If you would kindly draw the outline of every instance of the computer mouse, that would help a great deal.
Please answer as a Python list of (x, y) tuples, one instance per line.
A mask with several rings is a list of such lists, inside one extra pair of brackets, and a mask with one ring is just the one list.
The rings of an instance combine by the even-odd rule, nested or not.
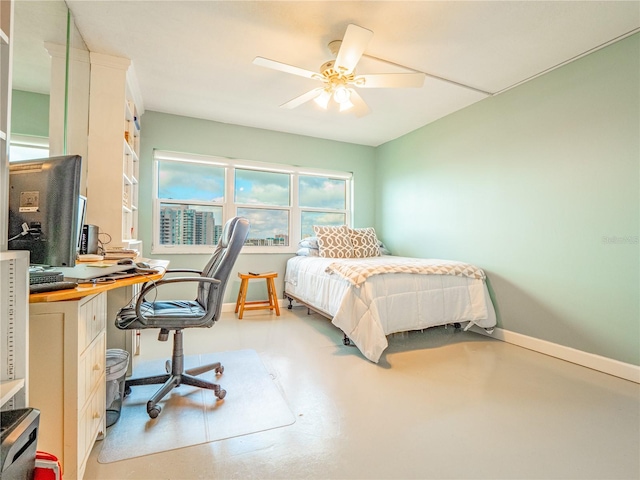
[(152, 268), (148, 263), (144, 262), (139, 262), (135, 265), (139, 268), (146, 269), (150, 269)]
[(126, 258), (124, 259), (122, 259), (118, 260), (117, 264), (120, 265), (133, 265), (134, 263), (132, 259)]

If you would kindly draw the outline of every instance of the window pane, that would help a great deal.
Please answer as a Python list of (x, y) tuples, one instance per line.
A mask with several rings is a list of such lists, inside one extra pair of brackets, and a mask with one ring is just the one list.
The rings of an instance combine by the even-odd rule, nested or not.
[(301, 238), (305, 238), (310, 236), (314, 236), (313, 225), (336, 226), (344, 225), (346, 222), (346, 215), (341, 213), (315, 212), (309, 212), (301, 211)]
[(299, 178), (299, 206), (304, 207), (335, 209), (345, 209), (346, 201), (346, 180), (334, 179), (325, 177), (311, 176), (301, 176)]
[(222, 207), (161, 203), (160, 208), (160, 244), (167, 245), (216, 245), (222, 233), (223, 226), (222, 219)]
[(260, 171), (236, 169), (235, 174), (235, 202), (241, 204), (269, 205), (276, 206), (290, 206), (290, 194), (289, 190), (290, 182), (290, 175), (285, 173), (280, 173)]
[(250, 223), (250, 232), (246, 245), (269, 246), (273, 245), (278, 246), (289, 246), (289, 214), (288, 210), (249, 208), (237, 208), (237, 214), (248, 219)]
[(11, 162), (18, 161), (44, 158), (49, 157), (49, 149), (47, 148), (28, 146), (14, 145), (10, 145), (10, 150), (9, 157)]
[(158, 198), (181, 200), (193, 200), (213, 202), (224, 202), (224, 168), (201, 163), (164, 161), (158, 162)]

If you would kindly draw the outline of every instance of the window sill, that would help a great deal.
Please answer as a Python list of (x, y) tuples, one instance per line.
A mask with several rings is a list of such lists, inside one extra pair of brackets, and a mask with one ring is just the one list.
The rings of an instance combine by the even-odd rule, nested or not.
[[(170, 246), (152, 247), (151, 254), (164, 255), (211, 255), (215, 250), (215, 246), (181, 246)], [(283, 247), (253, 246), (244, 246), (240, 254), (270, 254), (295, 255), (298, 249), (299, 248), (291, 246)]]

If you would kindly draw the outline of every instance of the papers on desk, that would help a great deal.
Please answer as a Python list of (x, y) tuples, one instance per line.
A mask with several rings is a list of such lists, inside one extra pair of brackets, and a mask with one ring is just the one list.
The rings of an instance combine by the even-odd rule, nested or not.
[(78, 281), (83, 280), (87, 280), (108, 275), (113, 273), (122, 272), (135, 268), (135, 265), (120, 265), (112, 263), (102, 262), (98, 262), (91, 264), (78, 264), (74, 267), (65, 267), (55, 268), (62, 273), (63, 273), (65, 280), (73, 280)]

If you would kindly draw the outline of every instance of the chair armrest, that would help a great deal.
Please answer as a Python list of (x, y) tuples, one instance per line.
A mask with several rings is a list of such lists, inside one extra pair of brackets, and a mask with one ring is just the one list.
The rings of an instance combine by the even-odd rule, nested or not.
[(143, 287), (138, 297), (135, 308), (136, 316), (140, 318), (145, 318), (141, 311), (141, 306), (145, 301), (145, 297), (147, 293), (163, 285), (177, 283), (184, 283), (189, 282), (194, 283), (211, 283), (213, 288), (217, 288), (221, 282), (220, 280), (208, 277), (176, 277), (178, 278), (163, 279), (153, 282), (147, 282)]
[(192, 269), (169, 269), (165, 271), (165, 274), (172, 273), (192, 273), (196, 274), (201, 275), (202, 272), (198, 270)]

